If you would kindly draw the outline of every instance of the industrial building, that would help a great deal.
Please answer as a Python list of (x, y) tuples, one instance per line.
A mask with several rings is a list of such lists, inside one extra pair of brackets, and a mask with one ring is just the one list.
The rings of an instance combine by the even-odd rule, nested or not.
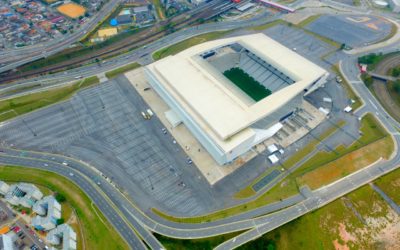
[(40, 200), (43, 196), (42, 192), (35, 186), (33, 184), (25, 183), (17, 183), (19, 184), (14, 184), (10, 185), (8, 190), (5, 195), (5, 200), (9, 203), (16, 206), (20, 205), (24, 207), (31, 208), (36, 202), (36, 201)]
[(55, 196), (46, 196), (41, 200), (37, 201), (33, 206), (33, 211), (38, 214), (37, 215), (32, 221), (32, 225), (38, 230), (43, 230), (48, 231), (55, 228), (57, 225), (58, 220), (61, 219), (61, 206), (54, 197)]
[(228, 164), (247, 152), (260, 143), (271, 137), (282, 128), (281, 121), (289, 117), (297, 107), (302, 105), (303, 97), (323, 85), (329, 74), (323, 69), (263, 34), (254, 34), (217, 40), (200, 44), (185, 50), (175, 55), (166, 57), (147, 66), (145, 70), (148, 81), (162, 99), (166, 102), (170, 109), (165, 115), (173, 127), (183, 123), (214, 159), (220, 165)]

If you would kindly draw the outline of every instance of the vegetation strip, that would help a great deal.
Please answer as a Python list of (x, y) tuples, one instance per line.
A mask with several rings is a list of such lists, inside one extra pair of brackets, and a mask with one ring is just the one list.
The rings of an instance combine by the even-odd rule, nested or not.
[(128, 64), (119, 68), (106, 72), (105, 74), (107, 78), (113, 78), (121, 74), (126, 72), (140, 67), (141, 65), (139, 63), (135, 62), (134, 63)]
[(201, 43), (212, 40), (218, 39), (231, 32), (232, 31), (215, 31), (217, 32), (212, 32), (192, 37), (185, 40), (172, 45), (161, 49), (155, 52), (154, 52), (152, 56), (154, 60), (158, 60), (168, 56), (173, 55), (188, 48)]

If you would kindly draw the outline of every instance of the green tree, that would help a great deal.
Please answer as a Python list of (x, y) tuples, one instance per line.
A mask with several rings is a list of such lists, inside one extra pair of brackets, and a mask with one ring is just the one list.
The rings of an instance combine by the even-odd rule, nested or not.
[(393, 87), (394, 91), (398, 94), (400, 94), (400, 80), (398, 80), (393, 83)]
[(59, 202), (61, 203), (62, 202), (66, 201), (66, 199), (64, 195), (59, 193), (56, 193), (55, 195), (55, 199)]

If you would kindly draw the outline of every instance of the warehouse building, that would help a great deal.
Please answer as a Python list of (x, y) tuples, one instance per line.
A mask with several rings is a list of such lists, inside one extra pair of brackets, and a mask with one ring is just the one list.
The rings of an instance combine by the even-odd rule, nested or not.
[(219, 165), (228, 164), (278, 132), (282, 126), (281, 121), (289, 117), (297, 107), (301, 107), (304, 97), (324, 84), (328, 76), (328, 72), (263, 34), (255, 34), (216, 40), (194, 46), (173, 56), (169, 56), (147, 66), (145, 69), (147, 80), (171, 109), (165, 115), (173, 127), (183, 123), (203, 146)]

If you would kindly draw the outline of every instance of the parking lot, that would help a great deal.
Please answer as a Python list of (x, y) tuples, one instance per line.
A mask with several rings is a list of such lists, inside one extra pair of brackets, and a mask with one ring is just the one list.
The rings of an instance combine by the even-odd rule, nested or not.
[(19, 118), (0, 128), (0, 137), (9, 145), (13, 144), (16, 148), (24, 148), (65, 154), (89, 163), (97, 168), (142, 204), (159, 207), (176, 214), (193, 215), (201, 213), (213, 208), (218, 201), (211, 192), (211, 188), (201, 176), (196, 167), (188, 163), (186, 156), (179, 146), (173, 143), (173, 138), (162, 131), (163, 126), (154, 115), (150, 120), (145, 120), (140, 113), (148, 107), (126, 79), (123, 77), (81, 92), (68, 101)]
[(265, 34), (301, 55), (313, 62), (324, 68), (328, 69), (332, 66), (321, 59), (322, 56), (327, 54), (332, 51), (336, 50), (336, 48), (322, 41), (310, 34), (308, 34), (302, 30), (294, 27), (290, 27), (286, 25), (279, 24), (264, 31)]
[(374, 43), (384, 39), (384, 38), (390, 34), (392, 25), (390, 22), (378, 17), (370, 16), (365, 16), (325, 15), (320, 17), (306, 26), (306, 29), (318, 34), (329, 38), (341, 44), (346, 44), (347, 46), (354, 47), (362, 46)]

